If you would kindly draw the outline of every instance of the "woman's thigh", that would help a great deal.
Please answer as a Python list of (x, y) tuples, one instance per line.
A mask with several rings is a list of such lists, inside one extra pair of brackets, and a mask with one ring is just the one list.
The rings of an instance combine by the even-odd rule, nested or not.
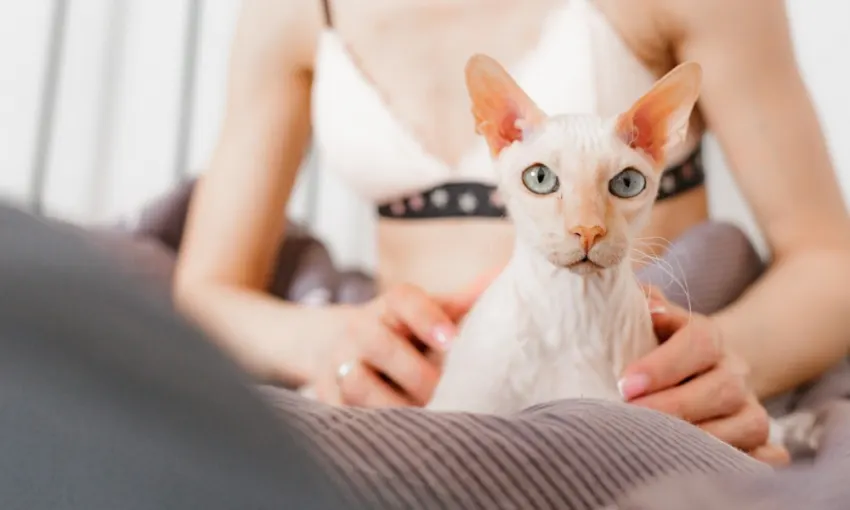
[(462, 414), (431, 413), (414, 409), (367, 410), (334, 408), (307, 400), (289, 391), (268, 390), (267, 397), (304, 432), (314, 450), (350, 496), (374, 508), (532, 508), (595, 509), (610, 503), (646, 480), (682, 473), (735, 473), (762, 472), (768, 469), (737, 450), (710, 437), (682, 421), (652, 411), (614, 403), (574, 400), (542, 405), (509, 417)]

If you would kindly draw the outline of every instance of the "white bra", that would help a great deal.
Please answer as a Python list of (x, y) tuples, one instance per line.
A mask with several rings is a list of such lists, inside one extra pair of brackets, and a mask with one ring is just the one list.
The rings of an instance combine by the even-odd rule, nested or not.
[[(315, 140), (321, 166), (336, 173), (358, 194), (376, 205), (392, 203), (437, 187), (454, 183), (476, 183), (492, 186), (494, 177), (485, 143), (480, 138), (467, 151), (456, 166), (450, 166), (426, 150), (389, 109), (380, 94), (357, 66), (336, 32), (329, 26), (321, 36), (315, 67), (312, 112)], [(629, 49), (602, 13), (588, 0), (568, 0), (566, 5), (553, 11), (546, 24), (539, 45), (509, 71), (543, 110), (558, 113), (593, 113), (612, 115), (625, 110), (655, 83), (657, 77), (645, 67)]]

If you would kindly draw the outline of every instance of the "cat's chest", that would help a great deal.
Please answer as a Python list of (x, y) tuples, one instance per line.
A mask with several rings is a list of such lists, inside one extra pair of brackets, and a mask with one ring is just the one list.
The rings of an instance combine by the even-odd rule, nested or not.
[(624, 329), (627, 323), (611, 316), (610, 312), (603, 308), (578, 306), (553, 308), (549, 311), (542, 307), (522, 307), (517, 335), (520, 340), (518, 350), (511, 370), (517, 389), (531, 396), (536, 394), (547, 395), (580, 396), (591, 398), (602, 398), (603, 394), (608, 395), (606, 388), (615, 387), (614, 368), (618, 350), (624, 348), (623, 341), (629, 335)]
[(520, 395), (524, 395), (525, 401), (521, 407), (529, 407), (538, 403), (564, 399), (585, 398), (607, 400), (619, 400), (619, 394), (617, 390), (617, 374), (614, 368), (612, 354), (609, 350), (588, 351), (576, 346), (569, 346), (558, 352), (537, 358), (536, 362), (518, 365), (511, 371), (515, 390)]
[(635, 303), (627, 296), (594, 294), (577, 291), (573, 289), (556, 290), (547, 292), (537, 291), (532, 299), (520, 298), (516, 304), (517, 334), (526, 348), (541, 356), (556, 356), (560, 353), (573, 351), (580, 356), (597, 356), (609, 353), (612, 345), (628, 325), (641, 310), (635, 307)]
[(532, 294), (535, 299), (522, 299), (522, 293), (512, 292), (515, 297), (513, 315), (515, 319), (513, 332), (505, 330), (504, 334), (514, 336), (516, 343), (508, 372), (511, 392), (521, 397), (524, 407), (541, 402), (569, 398), (619, 399), (616, 382), (625, 365), (650, 350), (655, 343), (648, 310), (639, 289), (624, 288), (611, 293), (557, 292), (538, 290)]

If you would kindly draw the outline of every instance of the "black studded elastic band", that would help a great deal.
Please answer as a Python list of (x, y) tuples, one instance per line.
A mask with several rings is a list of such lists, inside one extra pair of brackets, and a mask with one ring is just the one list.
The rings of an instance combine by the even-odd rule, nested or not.
[[(426, 219), (467, 217), (490, 218), (502, 218), (508, 215), (497, 190), (494, 186), (475, 182), (455, 182), (441, 185), (416, 194), (405, 197), (378, 207), (380, 217), (402, 219)], [(702, 148), (699, 144), (692, 153), (682, 162), (665, 170), (660, 183), (657, 201), (664, 200), (703, 185), (705, 178), (702, 156)]]

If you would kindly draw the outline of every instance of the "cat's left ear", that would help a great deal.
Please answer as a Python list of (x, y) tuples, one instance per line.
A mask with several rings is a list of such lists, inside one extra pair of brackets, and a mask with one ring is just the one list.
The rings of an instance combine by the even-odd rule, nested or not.
[(668, 151), (686, 138), (690, 118), (699, 96), (702, 78), (701, 66), (693, 62), (687, 62), (679, 65), (662, 78), (627, 111), (617, 119), (616, 130), (618, 136), (629, 146), (646, 154), (660, 168), (665, 162)]
[(485, 137), (492, 155), (497, 156), (505, 147), (522, 140), (526, 131), (545, 121), (546, 116), (520, 87), (503, 67), (492, 58), (482, 55), (474, 55), (467, 63), (465, 71), (467, 88), (472, 102), (472, 111), (475, 118), (477, 132)]

